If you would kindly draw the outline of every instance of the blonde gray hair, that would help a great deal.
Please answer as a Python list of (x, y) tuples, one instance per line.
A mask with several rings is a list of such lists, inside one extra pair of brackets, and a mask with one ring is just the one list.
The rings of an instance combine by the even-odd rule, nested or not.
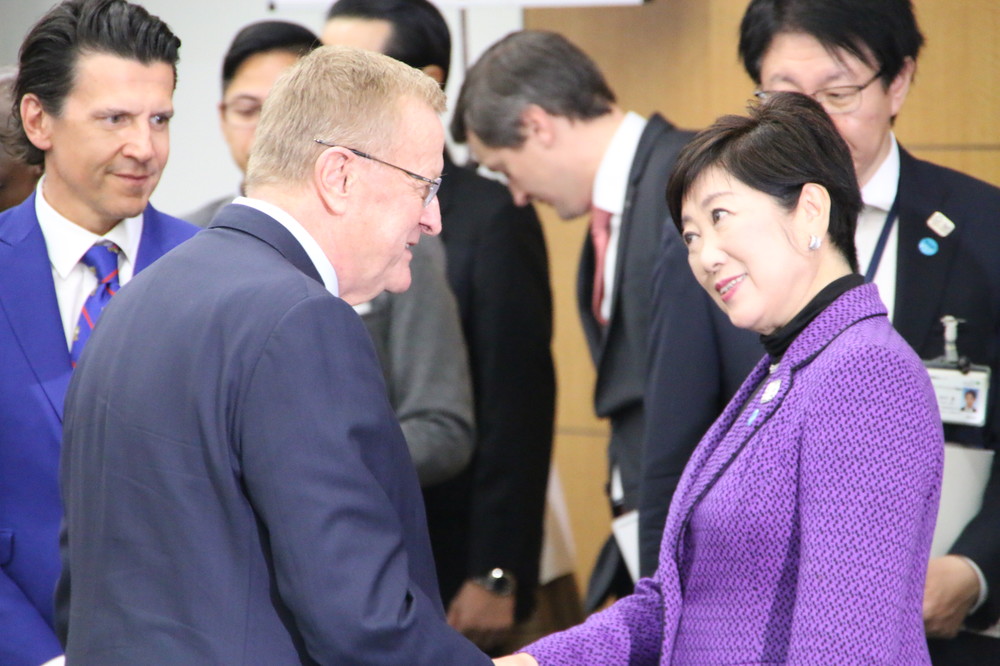
[(439, 113), (445, 109), (445, 97), (435, 81), (418, 70), (381, 54), (347, 47), (325, 46), (317, 49), (299, 60), (275, 84), (263, 108), (248, 164), (246, 182), (247, 188), (263, 184), (300, 184), (307, 181), (316, 159), (324, 147), (315, 143), (316, 139), (375, 154), (389, 154), (405, 137), (397, 136), (402, 100), (408, 97), (423, 102)]

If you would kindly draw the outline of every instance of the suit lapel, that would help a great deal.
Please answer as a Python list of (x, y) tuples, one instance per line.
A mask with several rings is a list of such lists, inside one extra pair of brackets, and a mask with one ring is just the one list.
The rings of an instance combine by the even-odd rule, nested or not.
[(62, 419), (64, 400), (71, 372), (70, 357), (62, 325), (52, 277), (52, 271), (43, 235), (34, 214), (35, 194), (11, 211), (0, 228), (0, 305), (0, 309), (35, 376), (58, 418)]
[[(784, 367), (772, 376), (768, 376), (768, 358), (764, 357), (755, 367), (719, 418), (708, 431), (687, 466), (677, 492), (677, 499), (671, 508), (668, 532), (672, 536), (671, 552), (680, 555), (681, 537), (695, 507), (714, 484), (751, 437), (780, 405), (791, 383), (788, 379), (790, 374)], [(766, 388), (776, 381), (776, 390)], [(769, 399), (763, 400), (765, 393)], [(762, 385), (761, 391), (755, 390)]]
[(271, 246), (303, 273), (322, 284), (322, 279), (309, 256), (292, 234), (283, 226), (268, 215), (250, 207), (238, 204), (230, 204), (217, 214), (210, 228), (226, 228), (236, 230), (250, 235)]
[(160, 214), (148, 203), (143, 215), (142, 231), (135, 264), (134, 273), (138, 273), (159, 258), (173, 247), (164, 236), (164, 227), (160, 222)]
[(641, 136), (631, 165), (616, 252), (615, 274), (613, 283), (611, 312), (606, 326), (601, 327), (590, 311), (593, 289), (593, 274), (596, 260), (592, 242), (588, 233), (581, 254), (578, 289), (581, 306), (589, 315), (585, 319), (585, 327), (589, 329), (588, 339), (595, 340), (595, 357), (599, 365), (609, 340), (608, 333), (621, 313), (620, 302), (629, 250), (633, 241), (631, 236), (636, 224), (633, 219), (635, 197), (656, 145), (658, 137), (672, 127), (659, 116), (655, 115), (648, 120)]
[[(940, 311), (944, 290), (940, 285), (945, 285), (955, 259), (960, 229), (945, 237), (938, 236), (926, 225), (926, 221), (943, 204), (943, 196), (938, 184), (921, 178), (916, 160), (900, 147), (900, 179), (898, 196), (900, 200), (894, 327), (911, 346), (919, 352), (926, 344), (928, 335), (940, 329), (937, 321)], [(937, 252), (927, 257), (917, 248), (925, 237), (931, 239), (939, 246)], [(953, 220), (960, 227), (963, 220)]]
[(773, 372), (768, 372), (769, 358), (765, 357), (755, 368), (719, 418), (708, 431), (689, 462), (677, 490), (680, 498), (671, 507), (666, 530), (671, 536), (671, 552), (680, 563), (683, 533), (694, 509), (752, 437), (782, 405), (799, 370), (806, 366), (846, 329), (863, 319), (886, 314), (875, 285), (864, 285), (845, 292), (802, 331)]
[[(577, 294), (578, 308), (585, 335), (595, 366), (599, 369), (607, 331), (610, 326), (610, 320), (607, 326), (601, 326), (594, 315), (592, 309), (592, 303), (595, 262), (595, 253), (589, 230), (584, 236), (577, 273)], [(612, 318), (614, 315), (614, 308), (612, 308)]]
[[(622, 215), (622, 220), (618, 244), (614, 279), (612, 303), (616, 305), (620, 299), (625, 268), (628, 261), (628, 252), (632, 245), (632, 234), (636, 225), (634, 218), (634, 206), (639, 186), (646, 171), (659, 136), (669, 129), (669, 125), (658, 116), (654, 116), (649, 119), (641, 136), (631, 168)], [(621, 308), (613, 307), (609, 324), (617, 317)], [(665, 191), (666, 182), (663, 186)]]

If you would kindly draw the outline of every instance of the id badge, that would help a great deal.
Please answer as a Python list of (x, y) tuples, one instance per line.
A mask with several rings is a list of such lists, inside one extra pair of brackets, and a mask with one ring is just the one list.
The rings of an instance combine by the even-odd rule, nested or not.
[(946, 424), (981, 427), (985, 425), (991, 372), (988, 366), (972, 365), (967, 372), (939, 363), (925, 363), (935, 392), (942, 420)]

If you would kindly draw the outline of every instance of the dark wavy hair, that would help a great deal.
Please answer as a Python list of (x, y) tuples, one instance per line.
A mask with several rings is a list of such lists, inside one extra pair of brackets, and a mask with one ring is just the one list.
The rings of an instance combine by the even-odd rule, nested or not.
[(470, 130), (487, 146), (517, 148), (524, 144), (525, 136), (522, 130), (522, 113), (531, 104), (537, 105), (550, 114), (576, 120), (589, 120), (609, 113), (616, 100), (613, 92), (595, 63), (580, 49), (564, 37), (554, 32), (525, 30), (510, 34), (489, 48), (467, 73), (456, 103), (451, 124), (451, 134), (456, 141), (464, 142)]
[(137, 61), (145, 65), (162, 62), (172, 66), (176, 83), (176, 65), (181, 42), (161, 19), (148, 13), (143, 7), (121, 0), (68, 0), (55, 6), (31, 28), (20, 48), (18, 73), (12, 103), (12, 120), (9, 127), (2, 128), (2, 140), (14, 156), (30, 164), (44, 164), (44, 153), (29, 141), (24, 131), (20, 115), (20, 103), (25, 94), (36, 94), (47, 113), (57, 116), (61, 114), (65, 100), (73, 88), (78, 57), (87, 54), (107, 54)]

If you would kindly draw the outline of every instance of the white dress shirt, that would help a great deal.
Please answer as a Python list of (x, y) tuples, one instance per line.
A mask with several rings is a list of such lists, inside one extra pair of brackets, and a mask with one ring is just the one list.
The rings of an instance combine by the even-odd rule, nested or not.
[(614, 282), (616, 272), (618, 247), (621, 234), (622, 219), (632, 166), (642, 134), (648, 121), (633, 112), (628, 112), (616, 131), (600, 163), (593, 186), (592, 205), (611, 214), (610, 233), (604, 268), (604, 289), (600, 309), (604, 319), (609, 321), (613, 304)]
[(44, 198), (44, 176), (36, 186), (35, 212), (45, 241), (50, 262), (60, 316), (67, 343), (67, 350), (71, 349), (75, 331), (86, 299), (96, 290), (98, 283), (96, 274), (80, 261), (90, 248), (103, 240), (112, 242), (119, 247), (119, 285), (125, 285), (132, 277), (143, 226), (143, 214), (122, 220), (104, 236), (98, 236), (66, 218), (55, 210)]
[[(860, 271), (862, 275), (866, 274), (889, 211), (897, 196), (900, 168), (899, 147), (893, 134), (890, 152), (868, 183), (861, 190), (864, 206), (857, 225), (855, 240)], [(894, 314), (899, 223), (897, 218), (893, 223), (873, 281), (878, 288), (880, 296), (887, 308), (889, 319), (893, 320)]]

